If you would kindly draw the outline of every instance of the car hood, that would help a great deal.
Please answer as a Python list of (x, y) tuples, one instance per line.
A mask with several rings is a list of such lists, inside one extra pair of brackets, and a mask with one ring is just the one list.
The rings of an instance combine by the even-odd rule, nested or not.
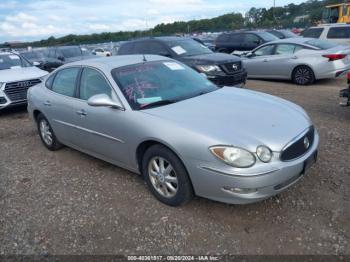
[(40, 69), (34, 66), (33, 67), (29, 67), (17, 68), (12, 69), (0, 70), (0, 82), (12, 82), (17, 81), (28, 80), (42, 77), (48, 74), (48, 72)]
[(190, 61), (196, 64), (221, 64), (225, 63), (236, 62), (240, 61), (240, 58), (236, 56), (227, 54), (219, 53), (210, 53), (212, 54), (207, 54), (192, 56), (182, 58), (183, 61)]
[(216, 91), (180, 102), (142, 111), (154, 116), (174, 122), (181, 126), (206, 137), (218, 144), (223, 144), (234, 145), (244, 147), (250, 150), (255, 150), (258, 145), (266, 145), (274, 151), (280, 151), (285, 145), (311, 125), (310, 119), (302, 108), (288, 101), (272, 96), (258, 92), (235, 88), (225, 87)]

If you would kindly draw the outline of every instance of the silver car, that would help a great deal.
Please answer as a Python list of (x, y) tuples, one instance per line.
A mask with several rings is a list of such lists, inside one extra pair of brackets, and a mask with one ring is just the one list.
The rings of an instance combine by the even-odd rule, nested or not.
[(137, 173), (142, 174), (152, 193), (162, 202), (174, 206), (187, 202), (195, 195), (228, 203), (241, 204), (255, 202), (272, 196), (284, 190), (301, 179), (307, 170), (316, 160), (319, 136), (310, 119), (302, 108), (288, 101), (262, 93), (226, 87), (220, 89), (204, 77), (180, 62), (161, 56), (145, 56), (135, 55), (95, 59), (76, 62), (61, 67), (48, 76), (45, 82), (30, 89), (28, 95), (28, 111), (37, 124), (38, 130), (43, 143), (50, 150), (56, 150), (65, 145), (86, 153)]
[(242, 57), (245, 66), (248, 74), (248, 78), (279, 79), (290, 79), (295, 83), (299, 85), (305, 85), (312, 84), (315, 80), (338, 77), (350, 69), (350, 47), (337, 45), (328, 41), (310, 38), (290, 38), (286, 39), (270, 42), (259, 47)]

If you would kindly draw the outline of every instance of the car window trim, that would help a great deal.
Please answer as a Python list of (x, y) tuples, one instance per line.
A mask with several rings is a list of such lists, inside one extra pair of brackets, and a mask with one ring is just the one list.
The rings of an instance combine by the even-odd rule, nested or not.
[[(70, 66), (62, 68), (61, 68), (53, 73), (55, 74), (54, 76), (53, 83), (54, 83), (56, 76), (57, 78), (57, 73), (66, 69), (78, 68), (79, 70), (75, 83), (75, 85), (74, 96), (69, 96), (58, 93), (52, 90), (52, 85), (50, 90), (49, 88), (46, 89), (53, 93), (60, 96), (67, 98), (78, 99), (75, 96), (76, 95), (77, 81), (82, 68), (82, 66), (73, 65), (75, 66)], [(48, 80), (47, 78), (46, 82)]]
[[(93, 66), (86, 65), (82, 65), (84, 66), (81, 66), (81, 70), (79, 75), (78, 77), (78, 81), (77, 85), (76, 94), (78, 96), (74, 97), (80, 101), (85, 101), (87, 104), (87, 100), (82, 99), (81, 100), (80, 95), (81, 79), (84, 69), (88, 68), (94, 70), (95, 70), (101, 74), (106, 81), (111, 90), (115, 95), (118, 100), (118, 102), (122, 105), (122, 109), (120, 110), (125, 110), (125, 107), (118, 94), (109, 80), (103, 72), (99, 69)], [(118, 87), (120, 90), (119, 86)]]

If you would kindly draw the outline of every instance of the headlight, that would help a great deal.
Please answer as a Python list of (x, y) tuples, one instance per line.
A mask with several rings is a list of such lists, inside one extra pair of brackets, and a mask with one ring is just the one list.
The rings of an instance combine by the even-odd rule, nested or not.
[(217, 157), (226, 163), (232, 166), (240, 168), (245, 168), (250, 167), (254, 165), (256, 160), (253, 154), (246, 150), (238, 147), (228, 146), (213, 146), (215, 147), (210, 147), (210, 151)]
[(201, 72), (207, 73), (210, 72), (220, 72), (221, 70), (219, 66), (215, 65), (199, 65), (201, 66), (197, 66), (197, 69)]
[(258, 146), (256, 152), (258, 157), (261, 161), (266, 163), (271, 161), (272, 157), (272, 152), (268, 147), (264, 146)]

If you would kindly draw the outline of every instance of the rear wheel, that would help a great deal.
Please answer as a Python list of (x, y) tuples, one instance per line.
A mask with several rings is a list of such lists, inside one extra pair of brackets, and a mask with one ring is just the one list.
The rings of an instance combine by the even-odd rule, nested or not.
[(184, 204), (192, 199), (194, 195), (191, 182), (184, 166), (180, 159), (169, 149), (161, 145), (154, 145), (147, 150), (143, 157), (142, 166), (142, 172), (146, 182), (150, 190), (159, 201), (171, 206), (178, 206)]
[(315, 82), (315, 78), (313, 70), (310, 67), (306, 66), (298, 66), (293, 70), (292, 79), (295, 84), (300, 85), (309, 85), (314, 83)]
[(43, 114), (39, 114), (37, 118), (37, 125), (40, 137), (43, 143), (49, 150), (54, 151), (59, 149), (63, 146), (62, 145), (57, 139), (48, 121)]

